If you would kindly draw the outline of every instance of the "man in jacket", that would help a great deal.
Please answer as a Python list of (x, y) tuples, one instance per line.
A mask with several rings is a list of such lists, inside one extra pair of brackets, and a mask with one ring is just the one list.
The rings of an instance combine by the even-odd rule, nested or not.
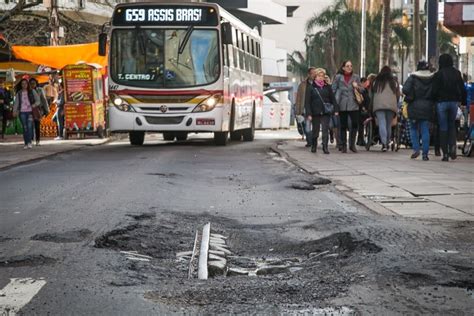
[(448, 161), (450, 157), (453, 161), (457, 157), (456, 150), (456, 132), (455, 123), (458, 106), (459, 103), (465, 103), (466, 97), (466, 91), (464, 87), (464, 83), (460, 71), (454, 68), (452, 57), (448, 54), (442, 54), (439, 58), (439, 70), (434, 74), (433, 81), (432, 97), (437, 104), (437, 112), (440, 134), (440, 142), (443, 155), (442, 161)]
[(410, 158), (415, 159), (420, 155), (420, 141), (419, 130), (421, 131), (422, 145), (422, 157), (424, 161), (429, 160), (428, 156), (430, 139), (429, 130), (429, 125), (433, 120), (435, 109), (435, 103), (431, 100), (432, 92), (432, 88), (433, 74), (430, 70), (429, 64), (425, 61), (419, 61), (417, 67), (417, 71), (410, 75), (403, 87), (403, 92), (408, 103), (408, 117), (410, 121), (410, 134), (413, 147), (413, 153)]
[(312, 131), (311, 127), (312, 125), (311, 121), (309, 121), (305, 112), (305, 106), (306, 98), (308, 98), (308, 93), (311, 89), (314, 80), (316, 76), (316, 67), (310, 67), (307, 72), (307, 77), (299, 84), (296, 97), (295, 115), (303, 115), (305, 118), (304, 130), (307, 144), (306, 143), (306, 147), (311, 147), (312, 143)]

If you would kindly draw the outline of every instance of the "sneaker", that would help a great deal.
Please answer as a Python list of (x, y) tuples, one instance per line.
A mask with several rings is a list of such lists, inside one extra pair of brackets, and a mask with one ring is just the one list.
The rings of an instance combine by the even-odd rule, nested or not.
[(422, 160), (425, 161), (429, 161), (429, 159), (427, 155), (423, 155)]
[(386, 152), (387, 151), (387, 147), (384, 145), (382, 145), (382, 152)]
[(25, 145), (24, 144), (23, 149), (28, 149), (28, 147), (29, 146)]
[(29, 143), (27, 146), (28, 149), (32, 149), (33, 148), (32, 143)]
[(53, 139), (55, 140), (63, 140), (63, 138), (59, 136), (55, 138)]
[(312, 145), (307, 143), (305, 146), (307, 148), (311, 147)]
[(416, 159), (418, 156), (419, 158), (420, 152), (418, 151), (416, 152), (415, 152), (411, 155), (411, 159)]
[(38, 141), (36, 141), (35, 145), (38, 146), (40, 146), (40, 142)]

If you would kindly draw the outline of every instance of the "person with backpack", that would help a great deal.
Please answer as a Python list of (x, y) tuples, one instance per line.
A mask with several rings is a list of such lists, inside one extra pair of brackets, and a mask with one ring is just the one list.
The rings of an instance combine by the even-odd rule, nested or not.
[(429, 125), (434, 119), (434, 114), (435, 104), (431, 98), (432, 92), (433, 73), (430, 70), (430, 65), (425, 61), (423, 60), (418, 62), (416, 71), (408, 77), (403, 87), (403, 93), (408, 104), (408, 118), (410, 121), (410, 133), (413, 150), (411, 157), (412, 159), (416, 159), (420, 154), (420, 135), (419, 131), (421, 132), (422, 148), (422, 157), (423, 161), (429, 161), (428, 157), (430, 140)]
[(40, 144), (40, 128), (41, 118), (49, 114), (49, 108), (48, 101), (47, 101), (45, 93), (42, 87), (39, 86), (38, 81), (34, 78), (30, 78), (29, 82), (31, 89), (35, 91), (38, 95), (40, 99), (40, 111), (41, 117), (37, 118), (34, 119), (34, 134), (36, 141), (36, 145), (39, 146)]
[(458, 111), (458, 105), (466, 102), (467, 97), (462, 76), (460, 71), (454, 68), (453, 58), (448, 54), (442, 54), (439, 58), (439, 70), (434, 74), (433, 78), (432, 99), (437, 103), (436, 106), (439, 128), (440, 143), (443, 156), (442, 161), (449, 161), (450, 157), (453, 160), (457, 158), (455, 119)]
[(33, 122), (33, 112), (36, 112), (36, 108), (40, 106), (40, 100), (38, 95), (35, 91), (31, 89), (28, 79), (23, 78), (16, 87), (16, 91), (13, 111), (15, 118), (19, 115), (23, 130), (24, 149), (32, 149)]

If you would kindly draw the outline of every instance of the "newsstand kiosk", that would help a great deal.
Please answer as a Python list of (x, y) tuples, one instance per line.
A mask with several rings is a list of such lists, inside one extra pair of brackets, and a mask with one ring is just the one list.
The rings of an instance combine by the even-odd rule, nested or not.
[(64, 138), (68, 139), (70, 135), (76, 134), (82, 138), (87, 134), (97, 135), (102, 139), (105, 135), (106, 130), (103, 77), (100, 70), (101, 66), (93, 64), (79, 63), (81, 64), (69, 65), (65, 66), (62, 70), (64, 83), (64, 94), (65, 98), (64, 111)]

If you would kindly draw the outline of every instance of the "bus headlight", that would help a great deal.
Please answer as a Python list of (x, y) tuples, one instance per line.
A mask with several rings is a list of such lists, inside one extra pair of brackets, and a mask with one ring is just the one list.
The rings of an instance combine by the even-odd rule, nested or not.
[(207, 112), (213, 110), (216, 106), (216, 105), (222, 101), (222, 95), (220, 94), (214, 94), (203, 101), (197, 105), (193, 111), (194, 112)]
[(135, 112), (135, 109), (125, 100), (119, 96), (115, 95), (111, 95), (111, 100), (114, 106), (118, 109), (125, 112)]

